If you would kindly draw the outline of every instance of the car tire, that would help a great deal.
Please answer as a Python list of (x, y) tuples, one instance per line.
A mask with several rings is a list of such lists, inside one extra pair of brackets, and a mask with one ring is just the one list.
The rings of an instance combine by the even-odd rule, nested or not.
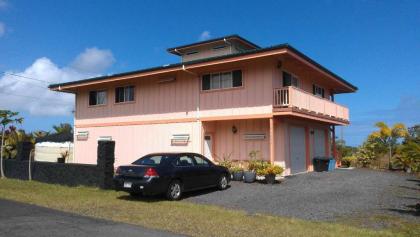
[(219, 179), (218, 186), (219, 190), (223, 190), (227, 189), (229, 181), (228, 182), (228, 178), (226, 174), (222, 174)]
[(169, 185), (166, 194), (167, 199), (172, 201), (173, 200), (180, 200), (180, 199), (182, 195), (182, 185), (180, 181), (178, 180), (173, 180)]

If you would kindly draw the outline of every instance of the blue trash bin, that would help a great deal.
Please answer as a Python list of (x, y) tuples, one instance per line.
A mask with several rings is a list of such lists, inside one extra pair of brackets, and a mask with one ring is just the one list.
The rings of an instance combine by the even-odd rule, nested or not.
[(335, 168), (336, 162), (334, 158), (330, 157), (316, 157), (313, 159), (314, 171), (320, 172), (327, 171), (333, 171)]
[(330, 158), (329, 161), (328, 167), (328, 171), (333, 171), (335, 168), (336, 164), (336, 160), (332, 158)]

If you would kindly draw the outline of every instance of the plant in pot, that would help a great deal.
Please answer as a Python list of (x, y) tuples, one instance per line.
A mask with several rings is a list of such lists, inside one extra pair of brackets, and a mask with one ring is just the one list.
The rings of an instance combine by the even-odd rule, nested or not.
[(235, 181), (242, 181), (243, 179), (244, 171), (243, 173), (243, 168), (237, 165), (238, 166), (233, 166), (230, 171), (232, 174), (232, 179)]
[(282, 174), (284, 170), (283, 167), (282, 167), (275, 165), (270, 164), (264, 169), (263, 173), (265, 177), (266, 183), (269, 184), (273, 184), (275, 183), (275, 179), (276, 175), (280, 175)]
[(217, 159), (217, 161), (218, 165), (222, 166), (228, 169), (230, 173), (231, 177), (232, 180), (232, 173), (233, 163), (231, 159), (230, 158), (232, 153), (231, 153), (228, 155), (224, 154), (222, 158), (221, 159)]
[(60, 155), (62, 157), (57, 158), (57, 163), (65, 163), (65, 161), (69, 155), (69, 151), (63, 151), (65, 152), (61, 152)]
[(256, 171), (258, 166), (258, 162), (257, 158), (259, 151), (256, 151), (254, 150), (249, 153), (249, 160), (247, 169), (244, 172), (244, 182), (247, 183), (251, 183), (255, 182), (256, 178)]

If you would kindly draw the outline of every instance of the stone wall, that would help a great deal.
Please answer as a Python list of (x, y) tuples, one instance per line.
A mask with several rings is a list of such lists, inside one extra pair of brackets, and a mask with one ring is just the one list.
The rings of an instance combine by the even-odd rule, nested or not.
[[(80, 164), (70, 163), (60, 163), (46, 162), (32, 161), (31, 166), (32, 180), (48, 183), (59, 184), (71, 186), (77, 186), (81, 185), (88, 186), (94, 186), (106, 189), (113, 188), (114, 160), (115, 141), (98, 141), (98, 150), (97, 165)], [(29, 180), (29, 161), (21, 159), (5, 159), (4, 162), (5, 177), (25, 180)]]

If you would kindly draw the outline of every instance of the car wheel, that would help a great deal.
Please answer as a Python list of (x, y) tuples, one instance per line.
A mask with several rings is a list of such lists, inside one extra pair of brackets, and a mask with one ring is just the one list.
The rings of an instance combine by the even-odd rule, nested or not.
[(179, 200), (181, 198), (182, 192), (182, 188), (181, 183), (177, 180), (173, 180), (168, 187), (168, 189), (166, 195), (169, 200)]
[(219, 181), (218, 186), (220, 190), (225, 190), (228, 186), (228, 179), (226, 175), (227, 174), (223, 174), (219, 179)]

